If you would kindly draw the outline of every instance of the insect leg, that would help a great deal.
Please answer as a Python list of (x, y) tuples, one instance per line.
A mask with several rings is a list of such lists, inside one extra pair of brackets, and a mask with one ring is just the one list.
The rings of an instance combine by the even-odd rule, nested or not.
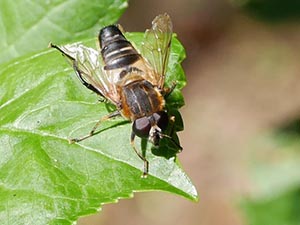
[(51, 48), (53, 48), (57, 50), (63, 54), (65, 56), (71, 60), (76, 60), (71, 56), (69, 55), (65, 52), (58, 46), (50, 42), (48, 47)]
[(82, 137), (78, 138), (69, 139), (69, 143), (79, 142), (93, 136), (94, 135), (96, 130), (101, 123), (107, 120), (117, 116), (121, 115), (119, 111), (115, 111), (110, 114), (103, 117), (97, 122), (89, 133), (89, 134), (86, 135)]
[(131, 134), (131, 144), (134, 150), (140, 159), (143, 160), (144, 164), (144, 172), (143, 170), (142, 178), (146, 178), (148, 174), (149, 167), (149, 163), (145, 157), (139, 152), (138, 151), (136, 147), (135, 146), (134, 140), (135, 136), (135, 134), (133, 131)]
[(179, 149), (178, 152), (182, 152), (183, 148), (170, 136), (165, 134), (160, 134), (160, 138), (167, 138), (175, 145), (177, 145), (175, 146)]
[(81, 81), (81, 83), (89, 89), (103, 97), (105, 97), (100, 93), (98, 89), (95, 88), (92, 84), (88, 83), (83, 79), (82, 74), (83, 73), (79, 68), (78, 63), (75, 58), (74, 58), (61, 49), (60, 47), (54, 44), (50, 43), (49, 42), (49, 47), (57, 49), (60, 52), (65, 56), (66, 56), (69, 61), (69, 63), (71, 63), (79, 80)]
[(103, 94), (102, 96), (102, 93), (99, 92), (98, 89), (95, 88), (92, 84), (88, 83), (83, 79), (82, 74), (83, 72), (79, 69), (78, 64), (76, 60), (74, 60), (73, 63), (73, 67), (78, 78), (84, 86), (96, 93), (103, 97), (104, 98)]
[(171, 87), (165, 87), (162, 92), (164, 97), (166, 98), (172, 93), (175, 88), (177, 84), (176, 81), (173, 81)]
[(174, 133), (175, 121), (175, 116), (171, 116), (169, 120), (170, 120), (171, 126), (170, 124), (171, 128), (171, 131), (170, 129), (169, 135), (161, 133), (159, 134), (160, 136), (160, 138), (168, 138), (179, 150), (180, 153), (183, 149), (172, 137)]

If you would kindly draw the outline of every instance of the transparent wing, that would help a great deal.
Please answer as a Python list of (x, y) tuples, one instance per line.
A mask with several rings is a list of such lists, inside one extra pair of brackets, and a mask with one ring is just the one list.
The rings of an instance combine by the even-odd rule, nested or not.
[(169, 14), (165, 14), (159, 15), (152, 21), (152, 29), (146, 30), (143, 43), (142, 44), (141, 52), (143, 57), (145, 57), (147, 61), (151, 64), (152, 68), (155, 70), (157, 83), (159, 88), (162, 88), (164, 84), (164, 80), (168, 63), (169, 56), (172, 36), (172, 23)]
[(88, 88), (99, 94), (113, 103), (116, 104), (119, 102), (119, 96), (117, 92), (115, 82), (116, 84), (115, 74), (109, 74), (107, 71), (103, 70), (103, 64), (100, 57), (99, 53), (95, 50), (91, 48), (86, 47), (79, 43), (78, 43), (61, 46), (50, 44), (51, 47), (55, 48), (61, 52), (65, 56), (69, 63), (73, 66), (76, 73), (81, 82)]

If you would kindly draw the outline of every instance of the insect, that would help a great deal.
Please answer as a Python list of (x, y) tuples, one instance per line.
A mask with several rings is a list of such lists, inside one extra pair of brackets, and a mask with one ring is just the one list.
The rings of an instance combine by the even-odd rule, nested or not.
[(135, 136), (142, 138), (147, 138), (154, 146), (158, 146), (162, 138), (168, 138), (182, 151), (182, 147), (173, 140), (172, 137), (164, 133), (169, 123), (174, 120), (174, 117), (169, 116), (165, 105), (165, 97), (172, 92), (175, 86), (175, 82), (170, 88), (164, 86), (165, 80), (165, 76), (169, 58), (172, 35), (172, 23), (168, 14), (158, 15), (153, 21), (151, 29), (146, 30), (140, 54), (134, 47), (125, 37), (120, 29), (120, 25), (109, 25), (100, 30), (98, 38), (100, 46), (100, 54), (95, 50), (79, 45), (75, 45), (58, 46), (50, 43), (50, 46), (58, 50), (66, 57), (73, 67), (79, 80), (89, 89), (98, 94), (116, 106), (117, 110), (99, 120), (87, 135), (79, 138), (70, 139), (71, 142), (79, 142), (94, 135), (97, 128), (100, 124), (106, 120), (117, 116), (121, 116), (133, 122), (130, 141), (133, 148), (137, 155), (144, 163), (143, 177), (147, 176), (149, 169), (149, 164), (145, 156), (139, 152), (134, 143)]

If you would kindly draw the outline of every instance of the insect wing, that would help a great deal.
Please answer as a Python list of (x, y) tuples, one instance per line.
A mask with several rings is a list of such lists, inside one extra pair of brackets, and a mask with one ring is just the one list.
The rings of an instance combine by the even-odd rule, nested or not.
[(76, 44), (71, 44), (57, 47), (53, 45), (51, 46), (61, 51), (68, 61), (74, 68), (78, 77), (85, 86), (106, 98), (116, 105), (119, 100), (119, 96), (117, 92), (114, 80), (114, 77), (110, 74), (103, 70), (103, 64), (100, 57), (99, 52), (91, 48), (86, 47), (78, 43), (74, 43)]
[(168, 63), (169, 56), (172, 36), (172, 23), (170, 18), (168, 14), (164, 14), (162, 15), (158, 15), (152, 22), (152, 28), (147, 30), (146, 30), (143, 43), (142, 44), (142, 54), (147, 60), (151, 65), (155, 71), (156, 75), (155, 79), (156, 79), (159, 88), (163, 88), (165, 75)]

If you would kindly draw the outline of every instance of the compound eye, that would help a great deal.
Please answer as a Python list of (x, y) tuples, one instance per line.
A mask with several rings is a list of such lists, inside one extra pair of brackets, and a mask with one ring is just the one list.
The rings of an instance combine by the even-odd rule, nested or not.
[(155, 120), (158, 127), (163, 131), (167, 128), (169, 120), (167, 113), (164, 111), (159, 111), (161, 112), (154, 113), (153, 116)]
[(143, 118), (136, 119), (133, 124), (133, 128), (132, 126), (133, 131), (136, 135), (140, 137), (145, 138), (149, 136), (149, 132), (151, 128), (151, 126), (150, 122), (147, 117), (141, 117)]

